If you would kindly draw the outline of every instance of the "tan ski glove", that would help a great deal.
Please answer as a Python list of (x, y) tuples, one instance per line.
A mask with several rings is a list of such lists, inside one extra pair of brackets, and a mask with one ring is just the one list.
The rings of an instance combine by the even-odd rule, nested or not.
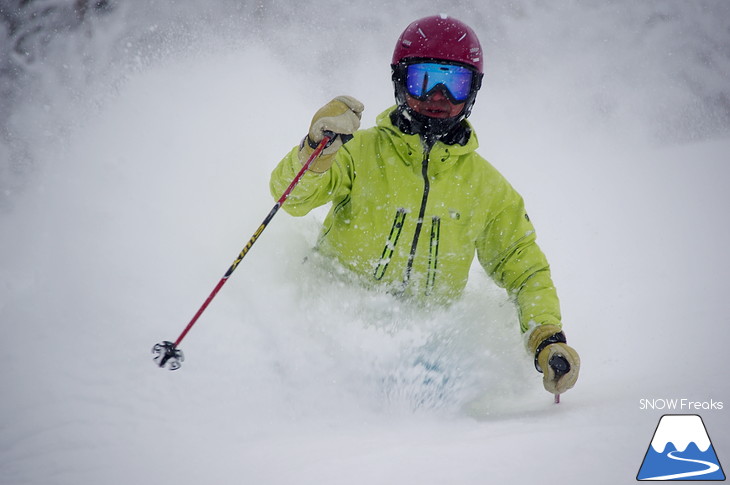
[(338, 96), (317, 111), (312, 120), (307, 137), (302, 142), (299, 153), (299, 159), (303, 163), (307, 160), (324, 136), (324, 132), (331, 132), (335, 134), (334, 138), (327, 146), (319, 157), (312, 164), (308, 170), (319, 173), (323, 173), (328, 170), (333, 163), (335, 154), (341, 146), (352, 138), (352, 134), (359, 129), (361, 116), (364, 107), (361, 102), (351, 96)]
[[(567, 345), (565, 336), (558, 325), (538, 325), (528, 337), (528, 348), (535, 357), (535, 364), (538, 371), (543, 373), (543, 384), (545, 389), (552, 394), (561, 394), (573, 387), (577, 380), (580, 368), (580, 359), (578, 353), (571, 347)], [(561, 369), (561, 356), (568, 365), (568, 369)]]

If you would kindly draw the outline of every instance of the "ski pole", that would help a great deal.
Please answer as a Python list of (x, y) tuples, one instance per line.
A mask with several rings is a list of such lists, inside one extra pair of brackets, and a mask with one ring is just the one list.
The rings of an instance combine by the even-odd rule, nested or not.
[(336, 135), (332, 132), (326, 131), (323, 138), (270, 211), (248, 242), (244, 247), (182, 332), (174, 342), (164, 341), (154, 345), (151, 352), (156, 356), (152, 359), (162, 368), (167, 365), (170, 370), (177, 370), (184, 360), (184, 356), (178, 346), (235, 270), (272, 219), (287, 199), (294, 188), (298, 183), (313, 162)]

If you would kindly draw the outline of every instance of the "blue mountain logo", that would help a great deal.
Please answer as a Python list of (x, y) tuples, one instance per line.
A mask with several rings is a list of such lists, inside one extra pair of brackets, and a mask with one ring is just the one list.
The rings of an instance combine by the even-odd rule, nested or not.
[(720, 464), (701, 417), (697, 415), (663, 415), (660, 420), (639, 471), (637, 475), (637, 480), (667, 481), (672, 480), (693, 480), (724, 481), (726, 477)]

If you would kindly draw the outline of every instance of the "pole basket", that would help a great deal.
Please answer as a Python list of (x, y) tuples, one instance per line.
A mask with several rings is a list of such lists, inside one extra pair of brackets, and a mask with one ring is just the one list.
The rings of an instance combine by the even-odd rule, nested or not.
[(181, 364), (184, 360), (184, 356), (181, 350), (176, 348), (175, 343), (168, 341), (163, 342), (153, 345), (152, 352), (154, 355), (153, 359), (158, 366), (162, 368), (166, 367), (171, 371), (178, 370), (181, 366)]

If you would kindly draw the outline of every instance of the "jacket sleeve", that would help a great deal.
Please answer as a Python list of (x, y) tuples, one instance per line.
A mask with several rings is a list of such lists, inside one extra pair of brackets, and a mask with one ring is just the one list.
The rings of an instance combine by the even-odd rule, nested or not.
[[(294, 216), (304, 216), (312, 210), (333, 200), (344, 198), (351, 188), (352, 160), (350, 152), (344, 146), (338, 150), (332, 167), (323, 174), (308, 171), (304, 174), (299, 183), (292, 191), (282, 209)], [(270, 178), (270, 192), (275, 199), (280, 198), (283, 193), (300, 170), (302, 166), (298, 156), (299, 146), (292, 149), (280, 162), (273, 171)]]
[(527, 215), (522, 198), (513, 189), (507, 199), (507, 203), (488, 223), (477, 242), (477, 253), (479, 261), (490, 276), (497, 284), (506, 289), (515, 300), (517, 305), (521, 330), (523, 334), (537, 325), (552, 324), (561, 327), (561, 317), (558, 296), (552, 281), (549, 265), (545, 256), (537, 244), (534, 228)]

